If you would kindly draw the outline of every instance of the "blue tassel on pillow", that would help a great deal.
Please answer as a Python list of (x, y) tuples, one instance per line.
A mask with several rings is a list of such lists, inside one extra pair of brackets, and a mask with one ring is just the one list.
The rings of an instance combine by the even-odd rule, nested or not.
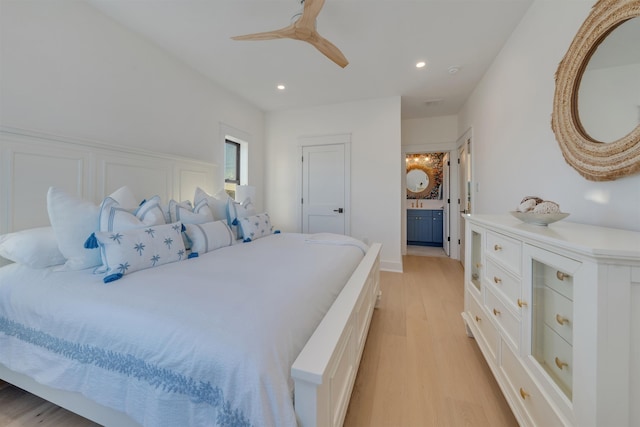
[(198, 252), (193, 252), (188, 255), (188, 259), (195, 258), (199, 257), (199, 256)]
[(123, 277), (123, 274), (121, 273), (115, 273), (104, 277), (103, 281), (105, 284), (113, 281), (118, 280)]
[(281, 234), (281, 231), (280, 230), (276, 230), (272, 233), (275, 234)]
[(250, 238), (245, 238), (243, 241), (245, 243), (250, 242), (253, 240)]
[(87, 239), (84, 244), (84, 248), (89, 249), (94, 249), (99, 247), (97, 239), (94, 232)]
[(237, 226), (238, 224), (238, 220), (239, 219), (235, 218), (232, 223), (233, 226)]
[(181, 227), (181, 232), (186, 232), (186, 228), (184, 224), (182, 224)]

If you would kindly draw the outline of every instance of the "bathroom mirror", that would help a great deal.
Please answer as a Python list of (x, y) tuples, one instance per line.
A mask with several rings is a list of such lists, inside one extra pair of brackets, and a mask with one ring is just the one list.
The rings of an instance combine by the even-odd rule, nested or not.
[(409, 165), (407, 168), (406, 180), (407, 192), (407, 198), (416, 199), (426, 198), (432, 191), (436, 184), (433, 169), (420, 165)]
[[(640, 75), (637, 71), (638, 45), (637, 37), (640, 32), (640, 0), (599, 0), (579, 30), (563, 59), (558, 66), (552, 118), (552, 128), (566, 161), (584, 177), (594, 181), (607, 181), (640, 172)], [(622, 74), (628, 74), (629, 79), (623, 79)]]

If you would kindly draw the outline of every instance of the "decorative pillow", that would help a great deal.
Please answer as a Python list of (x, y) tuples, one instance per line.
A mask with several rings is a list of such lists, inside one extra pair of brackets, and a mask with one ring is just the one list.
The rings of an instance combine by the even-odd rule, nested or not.
[(0, 256), (17, 263), (26, 265), (32, 268), (43, 268), (56, 265), (64, 264), (66, 260), (62, 253), (60, 252), (53, 228), (51, 227), (39, 227), (7, 234), (0, 236)]
[[(83, 247), (88, 235), (99, 229), (99, 216), (100, 208), (91, 202), (84, 200), (61, 189), (52, 186), (47, 192), (47, 206), (49, 218), (57, 240), (59, 249), (67, 261), (60, 269), (65, 270), (79, 270), (96, 266), (101, 264), (99, 251), (88, 251)], [(129, 188), (125, 186), (117, 190), (109, 196), (118, 202), (135, 204), (135, 198)]]
[(245, 242), (251, 241), (272, 234), (274, 234), (269, 215), (265, 213), (238, 219), (239, 226)]
[(100, 246), (103, 258), (105, 262), (107, 276), (102, 280), (106, 283), (121, 278), (124, 274), (169, 263), (186, 259), (186, 253), (181, 235), (182, 229), (182, 224), (178, 223), (159, 225), (123, 231), (101, 232), (95, 234)]
[(192, 208), (191, 203), (188, 201), (178, 203), (173, 200), (170, 201), (169, 206), (169, 210), (172, 222), (180, 221), (184, 224), (200, 224), (214, 221), (214, 217), (212, 212), (208, 205), (207, 199), (202, 199)]
[(199, 224), (185, 224), (186, 231), (185, 232), (191, 243), (191, 249), (192, 253), (204, 253), (212, 251), (219, 248), (232, 245), (235, 240), (231, 230), (224, 220)]
[(222, 220), (227, 218), (227, 201), (231, 199), (227, 193), (222, 189), (212, 196), (208, 194), (203, 190), (201, 188), (197, 187), (195, 191), (194, 202), (197, 206), (202, 200), (207, 200), (207, 203), (213, 214), (215, 220)]
[(255, 209), (251, 201), (248, 197), (246, 201), (245, 199), (245, 204), (238, 203), (231, 199), (228, 200), (227, 205), (227, 221), (229, 225), (232, 229), (236, 235), (238, 239), (244, 238), (241, 228), (238, 228), (239, 220), (245, 218), (255, 215)]
[(139, 204), (130, 188), (127, 186), (123, 186), (115, 191), (109, 196), (117, 201), (122, 208), (130, 210), (137, 208)]
[(110, 196), (103, 200), (100, 210), (100, 214), (99, 231), (121, 231), (148, 226), (165, 224), (165, 220), (164, 215), (160, 206), (160, 196), (155, 196), (148, 200), (142, 202), (141, 205), (132, 211), (124, 207), (115, 199)]

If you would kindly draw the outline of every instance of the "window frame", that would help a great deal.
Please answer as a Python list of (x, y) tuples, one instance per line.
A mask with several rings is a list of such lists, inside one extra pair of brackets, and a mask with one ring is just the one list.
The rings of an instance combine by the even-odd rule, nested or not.
[[(229, 183), (233, 184), (240, 185), (241, 171), (241, 144), (237, 142), (233, 141), (229, 139), (225, 139), (225, 183)], [(229, 179), (226, 177), (227, 173), (226, 167), (227, 149), (226, 151), (228, 145), (232, 145), (236, 147), (235, 166), (235, 179)]]

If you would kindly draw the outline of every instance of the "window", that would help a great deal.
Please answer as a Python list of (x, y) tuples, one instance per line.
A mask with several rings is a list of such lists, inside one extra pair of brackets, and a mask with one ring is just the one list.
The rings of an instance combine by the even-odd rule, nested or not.
[(241, 148), (240, 144), (227, 139), (225, 142), (225, 183), (227, 183), (239, 185), (240, 183), (241, 169), (240, 171)]

